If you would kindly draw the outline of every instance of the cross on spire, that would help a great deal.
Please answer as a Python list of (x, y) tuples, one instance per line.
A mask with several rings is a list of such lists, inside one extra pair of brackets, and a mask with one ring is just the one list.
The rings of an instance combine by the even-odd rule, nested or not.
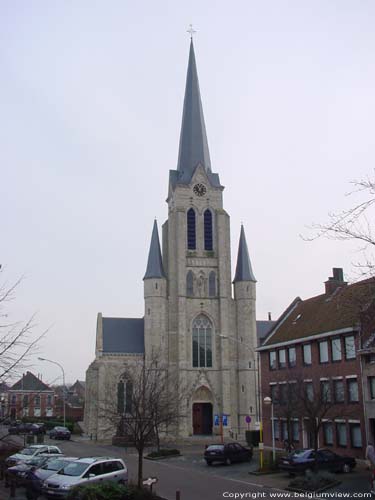
[(189, 28), (187, 31), (190, 35), (190, 38), (193, 39), (193, 36), (196, 32), (197, 31), (193, 29), (193, 25), (191, 24), (190, 23)]

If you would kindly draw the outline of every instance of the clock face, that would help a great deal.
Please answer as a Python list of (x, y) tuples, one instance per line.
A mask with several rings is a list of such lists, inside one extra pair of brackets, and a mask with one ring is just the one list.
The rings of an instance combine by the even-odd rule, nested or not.
[(200, 196), (200, 197), (205, 195), (207, 190), (206, 191), (206, 187), (203, 184), (199, 183), (195, 185), (193, 189), (194, 193), (198, 196)]

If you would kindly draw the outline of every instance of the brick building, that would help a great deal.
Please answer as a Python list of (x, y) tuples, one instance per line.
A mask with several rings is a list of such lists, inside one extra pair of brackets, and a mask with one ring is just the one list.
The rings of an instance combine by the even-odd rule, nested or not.
[(18, 382), (11, 386), (8, 392), (8, 402), (9, 416), (13, 419), (18, 419), (24, 417), (51, 417), (55, 416), (54, 409), (54, 391), (38, 377), (28, 371)]
[[(261, 381), (262, 397), (269, 396), (273, 401), (275, 442), (276, 448), (281, 448), (285, 439), (293, 440), (295, 447), (302, 448), (313, 446), (314, 437), (311, 430), (311, 419), (317, 421), (318, 417), (307, 411), (303, 399), (318, 411), (321, 422), (317, 434), (318, 446), (328, 447), (337, 452), (357, 457), (363, 456), (367, 439), (364, 410), (360, 351), (363, 345), (363, 337), (369, 330), (374, 331), (374, 315), (364, 313), (373, 309), (375, 301), (375, 279), (369, 279), (350, 285), (344, 282), (342, 269), (334, 268), (332, 277), (325, 283), (325, 293), (305, 300), (297, 297), (279, 318), (260, 348)], [(266, 445), (272, 446), (271, 407), (263, 403), (264, 441)], [(293, 393), (298, 395), (293, 406), (291, 402)], [(363, 321), (365, 315), (368, 323)]]

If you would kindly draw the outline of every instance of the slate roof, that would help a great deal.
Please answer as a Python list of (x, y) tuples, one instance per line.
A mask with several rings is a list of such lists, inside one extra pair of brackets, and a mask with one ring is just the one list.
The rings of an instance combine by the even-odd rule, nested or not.
[(332, 332), (348, 328), (354, 328), (358, 326), (360, 314), (372, 305), (375, 300), (375, 277), (352, 284), (348, 286), (343, 286), (339, 287), (331, 294), (324, 294), (304, 300), (296, 298), (279, 319), (264, 343), (264, 346), (271, 346), (274, 344), (291, 341), (325, 333)]
[(165, 277), (163, 267), (161, 251), (158, 232), (157, 224), (156, 219), (154, 222), (151, 240), (146, 271), (145, 275), (143, 279), (156, 278), (161, 278)]
[(241, 225), (241, 228), (239, 244), (236, 271), (235, 276), (233, 282), (245, 281), (249, 281), (256, 282), (254, 274), (252, 270), (245, 234), (243, 225)]
[(191, 39), (185, 91), (183, 113), (179, 149), (178, 163), (177, 170), (181, 172), (185, 172), (190, 171), (196, 167), (198, 163), (202, 164), (207, 172), (211, 172), (211, 165), (207, 139), (201, 99), (196, 65), (193, 42)]
[(11, 386), (9, 390), (14, 391), (20, 391), (24, 390), (33, 391), (54, 391), (48, 385), (43, 382), (31, 372), (27, 371), (27, 373), (23, 375), (21, 379), (12, 386)]
[(103, 353), (119, 353), (140, 354), (144, 354), (144, 322), (143, 318), (110, 318), (102, 317), (103, 339)]
[(256, 322), (257, 336), (258, 346), (260, 346), (263, 342), (268, 334), (276, 323), (276, 321), (268, 320), (257, 320)]

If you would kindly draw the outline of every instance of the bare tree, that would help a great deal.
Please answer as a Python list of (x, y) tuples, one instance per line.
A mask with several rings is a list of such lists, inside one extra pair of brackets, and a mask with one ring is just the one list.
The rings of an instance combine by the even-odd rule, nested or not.
[(345, 241), (349, 240), (358, 241), (361, 245), (360, 249), (364, 254), (364, 262), (356, 264), (356, 266), (362, 275), (374, 275), (375, 267), (374, 251), (375, 241), (375, 235), (373, 231), (372, 221), (374, 216), (375, 196), (375, 176), (357, 180), (352, 182), (354, 189), (346, 195), (351, 196), (360, 194), (361, 200), (355, 203), (351, 208), (337, 212), (330, 213), (328, 222), (323, 224), (315, 224), (311, 227), (315, 230), (315, 235), (311, 237), (302, 237), (309, 241), (321, 237), (325, 237), (332, 239)]
[(117, 436), (125, 437), (127, 442), (135, 447), (138, 453), (138, 487), (142, 487), (143, 465), (143, 454), (147, 445), (155, 444), (159, 447), (161, 434), (173, 431), (180, 418), (180, 406), (184, 397), (184, 390), (178, 386), (178, 381), (171, 378), (165, 366), (159, 361), (159, 357), (155, 356), (149, 360), (144, 359), (131, 365), (125, 365), (119, 382), (117, 386), (117, 401), (108, 395), (114, 392), (107, 390), (108, 397), (106, 401), (98, 402), (98, 418), (106, 421), (108, 425), (117, 427)]
[[(22, 281), (22, 277), (10, 286), (5, 282), (0, 283), (0, 383), (19, 374), (29, 361), (31, 356), (35, 354), (38, 344), (47, 331), (40, 334), (35, 334), (35, 314), (26, 322), (18, 322), (7, 321), (8, 316), (6, 307), (10, 301), (14, 300), (16, 290)], [(2, 272), (0, 265), (0, 273)]]

